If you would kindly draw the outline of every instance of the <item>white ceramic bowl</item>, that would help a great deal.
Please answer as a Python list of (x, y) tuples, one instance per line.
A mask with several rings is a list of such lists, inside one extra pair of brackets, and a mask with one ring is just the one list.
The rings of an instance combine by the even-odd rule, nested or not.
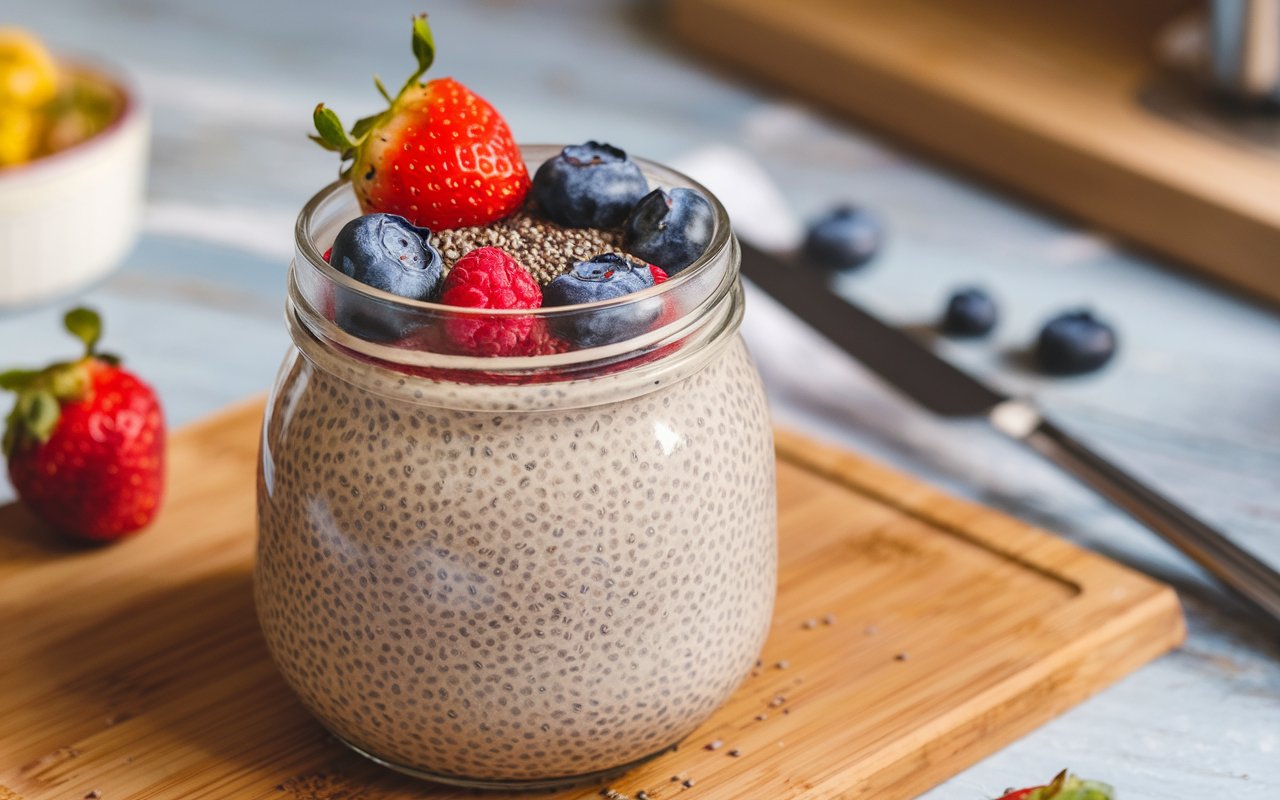
[(123, 96), (121, 115), (103, 131), (81, 143), (23, 165), (0, 170), (0, 309), (32, 304), (70, 292), (95, 281), (115, 268), (136, 241), (143, 203), (149, 134), (149, 120), (135, 93), (122, 81), (95, 68), (91, 74), (109, 81)]

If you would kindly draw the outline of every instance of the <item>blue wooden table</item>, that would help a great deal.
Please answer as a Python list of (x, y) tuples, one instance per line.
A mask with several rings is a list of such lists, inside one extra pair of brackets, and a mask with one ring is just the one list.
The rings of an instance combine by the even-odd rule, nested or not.
[[(725, 141), (750, 153), (781, 186), (795, 212), (807, 216), (840, 199), (880, 208), (892, 230), (890, 245), (874, 267), (846, 279), (842, 287), (890, 319), (912, 326), (932, 321), (950, 288), (973, 281), (989, 286), (1006, 312), (994, 344), (940, 345), (948, 356), (1014, 391), (1032, 392), (1066, 426), (1219, 525), (1274, 564), (1280, 556), (1280, 317), (1090, 233), (1022, 206), (898, 152), (889, 143), (734, 80), (667, 39), (655, 4), (645, 2), (431, 2), (439, 44), (437, 75), (454, 73), (502, 110), (522, 142), (606, 139), (661, 161)], [(322, 99), (352, 118), (376, 104), (370, 73), (394, 79), (408, 68), (405, 27), (418, 2), (363, 4), (328, 2), (8, 0), (0, 19), (35, 28), (63, 52), (97, 52), (130, 68), (152, 106), (155, 131), (144, 239), (118, 274), (78, 298), (105, 310), (108, 344), (159, 387), (172, 424), (181, 424), (269, 386), (286, 343), (281, 310), (293, 219), (306, 198), (335, 174), (334, 159), (304, 139), (312, 106)], [(1177, 586), (1192, 629), (1185, 646), (926, 795), (931, 799), (980, 798), (1051, 775), (1063, 766), (1119, 784), (1124, 798), (1280, 798), (1280, 646), (1254, 630), (1202, 573), (1150, 534), (1051, 468), (977, 425), (938, 422), (913, 409), (846, 358), (755, 301), (745, 329), (766, 378), (777, 420), (845, 444), (943, 486), (1049, 528)], [(1048, 314), (1085, 303), (1117, 324), (1124, 348), (1114, 366), (1095, 377), (1053, 381), (1029, 373), (1019, 353)], [(38, 362), (73, 352), (57, 325), (66, 301), (0, 318), (0, 363)]]

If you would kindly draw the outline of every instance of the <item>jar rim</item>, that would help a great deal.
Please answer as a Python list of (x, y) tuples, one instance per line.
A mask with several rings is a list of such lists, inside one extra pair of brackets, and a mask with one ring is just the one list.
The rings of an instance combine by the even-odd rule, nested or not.
[[(294, 226), (296, 254), (328, 281), (381, 302), (424, 313), (445, 314), (461, 318), (474, 317), (497, 319), (504, 317), (545, 318), (618, 309), (674, 293), (697, 280), (730, 249), (732, 232), (728, 213), (716, 195), (699, 182), (680, 172), (648, 159), (631, 156), (648, 177), (659, 175), (698, 192), (712, 205), (714, 224), (712, 239), (703, 252), (695, 261), (660, 284), (614, 298), (586, 303), (525, 309), (497, 309), (464, 307), (403, 297), (362, 283), (336, 269), (325, 260), (312, 232), (313, 222), (324, 205), (351, 187), (350, 179), (341, 178), (327, 185), (310, 198), (300, 211)], [(519, 146), (527, 162), (533, 156), (540, 161), (557, 154), (565, 145), (527, 144)]]

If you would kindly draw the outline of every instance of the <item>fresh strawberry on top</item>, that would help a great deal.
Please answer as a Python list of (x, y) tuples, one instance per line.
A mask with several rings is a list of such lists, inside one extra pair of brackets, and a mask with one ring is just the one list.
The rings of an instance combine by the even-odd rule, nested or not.
[(450, 77), (418, 83), (434, 59), (434, 42), (425, 15), (413, 19), (412, 48), (419, 65), (394, 98), (376, 77), (375, 83), (390, 107), (384, 112), (358, 120), (348, 133), (335, 113), (321, 104), (315, 108), (314, 121), (318, 134), (310, 137), (327, 149), (338, 152), (346, 165), (341, 175), (349, 175), (363, 211), (399, 214), (416, 225), (436, 230), (489, 224), (519, 209), (531, 185), (528, 172), (506, 122), (490, 104)]
[(1114, 800), (1114, 790), (1106, 784), (1094, 781), (1083, 780), (1063, 770), (1048, 785), (1009, 791), (998, 800)]
[(85, 344), (85, 354), (77, 360), (57, 363), (40, 370), (11, 370), (0, 374), (0, 388), (16, 392), (17, 399), (8, 417), (4, 438), (10, 478), (20, 498), (42, 520), (76, 538), (93, 541), (110, 541), (143, 528), (154, 518), (162, 499), (165, 429), (161, 408), (153, 389), (119, 365), (119, 358), (96, 351), (102, 328), (99, 316), (89, 309), (77, 308), (65, 314), (64, 326)]

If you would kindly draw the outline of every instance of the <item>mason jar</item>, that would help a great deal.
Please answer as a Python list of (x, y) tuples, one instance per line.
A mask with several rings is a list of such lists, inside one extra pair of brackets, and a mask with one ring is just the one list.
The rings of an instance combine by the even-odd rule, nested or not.
[[(437, 781), (479, 787), (541, 787), (587, 780), (620, 771), (672, 747), (706, 720), (752, 669), (770, 624), (776, 581), (776, 499), (771, 429), (760, 379), (738, 333), (743, 307), (738, 248), (720, 202), (689, 178), (655, 164), (640, 162), (652, 186), (697, 188), (710, 199), (716, 214), (714, 238), (702, 258), (664, 283), (615, 300), (536, 310), (486, 311), (404, 299), (355, 282), (328, 265), (322, 256), (342, 225), (360, 213), (349, 184), (337, 182), (314, 196), (299, 216), (285, 315), (291, 341), (264, 420), (258, 487), (259, 544), (255, 583), (257, 613), (271, 654), (288, 683), (319, 720), (351, 748), (396, 770)], [(482, 325), (555, 344), (522, 354), (483, 356), (454, 344)], [(531, 170), (559, 148), (526, 147)]]

